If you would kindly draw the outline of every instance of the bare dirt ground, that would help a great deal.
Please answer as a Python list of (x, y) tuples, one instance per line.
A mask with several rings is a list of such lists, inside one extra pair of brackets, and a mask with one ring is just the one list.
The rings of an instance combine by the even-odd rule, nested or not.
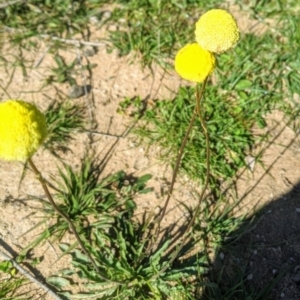
[[(219, 272), (222, 266), (228, 267), (228, 274), (234, 276), (233, 270), (236, 266), (241, 267), (250, 286), (261, 289), (279, 274), (281, 277), (271, 295), (273, 299), (300, 300), (300, 161), (300, 138), (285, 122), (281, 113), (275, 112), (268, 116), (268, 129), (272, 137), (269, 143), (260, 146), (256, 151), (263, 151), (262, 159), (264, 168), (256, 164), (253, 171), (244, 170), (236, 182), (237, 200), (236, 215), (248, 213), (251, 220), (253, 211), (262, 209), (257, 222), (253, 222), (242, 238), (236, 241), (233, 234), (228, 244), (216, 254), (215, 272)], [(154, 67), (154, 77), (149, 70), (142, 70), (138, 62), (132, 63), (133, 57), (119, 58), (117, 53), (107, 54), (105, 47), (99, 47), (94, 56), (84, 58), (82, 50), (75, 48), (59, 52), (69, 63), (80, 55), (83, 65), (87, 60), (98, 65), (91, 73), (81, 72), (76, 76), (77, 84), (91, 86), (91, 93), (73, 101), (81, 103), (88, 108), (88, 122), (95, 122), (97, 127), (91, 135), (87, 133), (76, 134), (70, 146), (71, 151), (61, 155), (64, 161), (77, 168), (89, 144), (101, 160), (108, 152), (112, 155), (102, 176), (120, 170), (138, 176), (149, 173), (153, 175), (148, 185), (154, 188), (154, 192), (138, 199), (138, 213), (162, 206), (164, 199), (162, 194), (170, 180), (172, 173), (170, 168), (160, 163), (157, 154), (159, 150), (155, 148), (148, 150), (143, 147), (137, 147), (134, 138), (130, 135), (119, 137), (125, 132), (132, 120), (128, 117), (116, 113), (119, 103), (126, 97), (140, 96), (151, 104), (151, 99), (171, 99), (181, 84), (186, 84), (172, 71), (167, 74), (160, 67)], [(24, 234), (39, 221), (35, 202), (29, 199), (28, 195), (44, 197), (42, 189), (32, 173), (28, 169), (20, 186), (19, 185), (24, 167), (21, 163), (16, 163), (0, 161), (0, 248), (13, 257), (36, 236), (40, 229)], [(0, 90), (1, 99), (22, 99), (36, 104), (43, 112), (53, 100), (60, 96), (67, 98), (69, 86), (61, 84), (42, 88), (45, 79), (49, 74), (50, 68), (55, 66), (52, 55), (46, 52), (47, 44), (42, 42), (38, 51), (22, 53), (31, 66), (40, 61), (39, 67), (30, 69), (25, 78), (20, 69), (0, 68), (0, 83), (5, 89)], [(41, 263), (31, 272), (42, 282), (48, 276), (54, 274), (69, 263), (68, 256), (56, 262), (60, 252), (56, 246), (47, 243), (33, 251), (32, 256), (41, 258)], [(192, 184), (185, 178), (179, 178), (168, 212), (163, 225), (176, 222), (185, 217), (176, 200), (186, 201), (190, 205), (197, 202), (189, 191)], [(49, 179), (49, 174), (55, 174), (62, 163), (46, 151), (41, 150), (32, 158), (45, 177)], [(245, 21), (245, 17), (239, 18), (239, 11), (233, 11), (239, 20), (242, 32), (248, 32), (250, 28), (264, 30), (260, 24), (250, 24)], [(33, 284), (27, 287), (32, 291), (32, 299), (36, 299), (44, 294)], [(12, 54), (19, 55), (17, 51), (6, 47), (9, 61), (13, 59)], [(97, 40), (97, 30), (91, 35), (91, 40)], [(53, 299), (47, 294), (43, 299)], [(231, 285), (225, 279), (223, 284)], [(66, 237), (66, 242), (73, 237)]]

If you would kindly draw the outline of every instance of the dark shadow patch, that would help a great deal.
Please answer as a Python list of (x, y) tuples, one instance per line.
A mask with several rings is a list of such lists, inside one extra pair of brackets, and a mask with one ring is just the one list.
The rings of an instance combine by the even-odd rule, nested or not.
[(209, 273), (209, 281), (212, 285), (206, 288), (203, 295), (202, 300), (221, 299), (252, 300), (265, 299), (280, 300), (284, 299), (291, 300), (296, 300), (300, 299), (300, 182), (291, 191), (283, 196), (267, 205), (252, 217), (245, 222), (246, 227), (240, 228), (235, 232), (230, 235), (219, 249), (212, 267)]

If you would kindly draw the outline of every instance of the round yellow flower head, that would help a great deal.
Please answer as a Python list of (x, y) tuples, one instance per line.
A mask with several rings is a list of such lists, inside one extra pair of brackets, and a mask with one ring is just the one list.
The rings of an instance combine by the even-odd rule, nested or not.
[(0, 158), (13, 161), (15, 160), (20, 161), (24, 161), (32, 156), (40, 146), (47, 135), (47, 129), (46, 120), (44, 116), (35, 105), (19, 100), (7, 100), (7, 101), (0, 103)]
[(233, 48), (237, 43), (240, 37), (239, 29), (238, 29), (236, 21), (232, 15), (226, 11), (221, 9), (212, 9), (202, 15), (196, 24), (196, 28), (195, 33), (197, 43), (205, 49), (214, 53), (220, 54), (231, 48)]
[(213, 72), (215, 65), (215, 58), (213, 54), (208, 51), (203, 49), (197, 43), (187, 44), (187, 45), (180, 49), (175, 58), (175, 69), (178, 74), (183, 78), (195, 82), (202, 82)]

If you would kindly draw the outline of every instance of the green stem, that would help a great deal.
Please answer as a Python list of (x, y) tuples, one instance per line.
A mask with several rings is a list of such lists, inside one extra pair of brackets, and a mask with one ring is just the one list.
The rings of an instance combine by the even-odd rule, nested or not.
[[(156, 275), (152, 277), (152, 280), (157, 278), (168, 269), (177, 257), (184, 245), (188, 237), (188, 234), (195, 222), (196, 218), (200, 212), (201, 208), (201, 204), (205, 194), (206, 190), (208, 187), (210, 175), (210, 148), (208, 131), (205, 122), (201, 113), (201, 101), (203, 97), (204, 92), (207, 81), (207, 77), (203, 84), (200, 93), (198, 85), (196, 87), (196, 112), (199, 117), (201, 124), (206, 140), (206, 174), (205, 183), (199, 198), (198, 204), (192, 218), (189, 223), (182, 237), (182, 241), (178, 247), (175, 251), (170, 260)], [(174, 174), (173, 177), (174, 179)]]
[[(159, 217), (157, 221), (158, 223), (158, 229), (160, 226), (160, 224), (162, 220), (165, 215), (169, 202), (173, 192), (174, 186), (176, 180), (180, 165), (181, 160), (185, 147), (187, 143), (188, 139), (190, 133), (196, 117), (196, 114), (198, 114), (197, 106), (198, 104), (196, 106), (196, 110), (194, 110), (193, 114), (191, 119), (187, 130), (181, 145), (176, 161), (174, 169), (170, 187), (169, 186), (168, 195), (165, 204)], [(200, 102), (203, 96), (205, 88), (207, 81), (207, 77), (203, 83), (202, 88), (199, 95), (198, 88), (197, 91), (197, 103)]]
[[(95, 261), (86, 248), (83, 243), (79, 235), (76, 230), (75, 226), (71, 220), (65, 213), (60, 210), (53, 199), (52, 195), (50, 193), (46, 183), (44, 179), (39, 171), (33, 162), (31, 158), (30, 159), (29, 157), (28, 162), (40, 183), (41, 183), (43, 189), (49, 201), (53, 208), (68, 224), (71, 231), (72, 231), (76, 238), (82, 250), (88, 258), (93, 266), (99, 277), (104, 280), (111, 282), (113, 282), (104, 275), (102, 274)], [(114, 283), (120, 283), (115, 281), (114, 281)]]
[(174, 186), (178, 172), (180, 165), (180, 164), (184, 149), (187, 143), (188, 138), (192, 128), (197, 114), (196, 115), (196, 111), (194, 111), (187, 130), (180, 148), (179, 151), (175, 165), (171, 182), (170, 186), (167, 193), (168, 195), (165, 203), (158, 220), (159, 223), (159, 225), (165, 214), (171, 197), (173, 192)]
[(208, 187), (210, 176), (210, 145), (209, 136), (205, 121), (201, 113), (201, 107), (200, 109), (201, 101), (201, 100), (200, 96), (202, 96), (201, 93), (199, 97), (199, 90), (197, 86), (197, 101), (196, 105), (197, 113), (199, 117), (202, 128), (203, 129), (206, 141), (206, 173), (205, 184), (199, 199), (199, 203), (197, 209), (197, 211), (200, 210), (200, 202), (204, 196), (205, 192)]

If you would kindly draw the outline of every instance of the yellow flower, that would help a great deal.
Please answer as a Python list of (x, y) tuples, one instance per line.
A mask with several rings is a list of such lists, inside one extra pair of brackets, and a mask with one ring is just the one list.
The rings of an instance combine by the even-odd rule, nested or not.
[(231, 48), (233, 48), (237, 43), (240, 37), (239, 30), (236, 21), (232, 15), (226, 11), (221, 9), (212, 9), (202, 15), (196, 24), (196, 28), (195, 33), (197, 43), (205, 49), (214, 53), (220, 54)]
[(45, 118), (35, 105), (19, 100), (7, 100), (7, 101), (0, 103), (0, 158), (7, 160), (11, 160), (24, 161), (33, 155), (41, 145), (47, 134), (47, 127)]
[(196, 43), (191, 43), (193, 44), (188, 44), (181, 49), (180, 49), (175, 58), (175, 69), (178, 74), (183, 78), (195, 82), (203, 82), (207, 77), (209, 75), (213, 72), (215, 65), (215, 58), (213, 54), (208, 51), (203, 49)]

